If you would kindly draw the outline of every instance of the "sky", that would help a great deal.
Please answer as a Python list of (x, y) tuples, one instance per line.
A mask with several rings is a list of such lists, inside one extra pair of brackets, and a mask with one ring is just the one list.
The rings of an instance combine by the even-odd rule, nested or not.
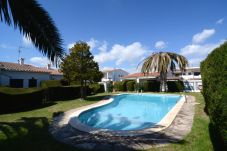
[[(227, 4), (226, 0), (163, 0), (66, 0), (38, 0), (42, 7), (47, 11), (54, 21), (60, 33), (63, 40), (63, 46), (67, 54), (69, 48), (78, 41), (85, 41), (90, 45), (90, 49), (95, 59), (99, 64), (101, 70), (116, 68), (121, 68), (131, 73), (135, 72), (139, 72), (138, 65), (142, 60), (152, 54), (153, 52), (166, 51), (174, 52), (185, 56), (189, 61), (189, 66), (199, 66), (200, 62), (205, 59), (210, 52), (227, 40), (227, 13), (226, 8)], [(39, 50), (35, 48), (28, 38), (24, 37), (18, 30), (8, 26), (4, 23), (0, 21), (0, 61), (11, 62), (16, 62), (21, 57), (25, 58), (25, 63), (37, 66), (45, 66), (50, 62)], [(20, 55), (18, 52), (19, 48), (21, 51)]]

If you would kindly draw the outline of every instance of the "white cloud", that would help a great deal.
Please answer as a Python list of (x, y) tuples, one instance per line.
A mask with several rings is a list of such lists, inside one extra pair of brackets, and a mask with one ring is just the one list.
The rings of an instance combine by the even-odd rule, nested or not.
[(96, 47), (99, 42), (93, 38), (92, 38), (88, 41), (87, 42), (87, 43), (90, 47), (90, 51), (91, 51)]
[(43, 57), (32, 57), (31, 59), (30, 57), (30, 62), (37, 66), (47, 66), (45, 65), (50, 64), (50, 62), (47, 58)]
[(202, 44), (191, 44), (187, 45), (180, 50), (180, 54), (186, 57), (189, 61), (190, 66), (198, 66), (202, 60), (204, 60), (210, 52), (219, 46), (224, 43), (224, 40), (222, 40), (216, 43)]
[(131, 44), (126, 46), (118, 44), (113, 45), (113, 46), (110, 51), (106, 51), (104, 52), (100, 51), (100, 53), (95, 55), (94, 54), (94, 58), (97, 62), (101, 63), (104, 63), (110, 61), (115, 61), (117, 66), (123, 63), (124, 62), (130, 63), (136, 60), (138, 60), (142, 57), (143, 57), (147, 50), (140, 42), (135, 42)]
[(12, 50), (19, 49), (17, 47), (7, 44), (1, 43), (0, 46), (0, 48), (5, 49), (14, 49)]
[(73, 47), (76, 42), (72, 42), (74, 43), (71, 43), (67, 45), (67, 49), (69, 49)]
[(23, 45), (26, 46), (31, 46), (32, 44), (30, 37), (24, 36), (22, 38)]
[(155, 48), (158, 49), (163, 49), (167, 47), (167, 43), (163, 41), (157, 41), (155, 44)]
[[(90, 51), (91, 51), (96, 47), (98, 46), (100, 42), (96, 40), (93, 38), (92, 38), (88, 41), (85, 42), (90, 46)], [(68, 49), (72, 48), (74, 45), (75, 44), (77, 43), (75, 42), (71, 42), (73, 43), (69, 43), (67, 46)]]
[(224, 20), (224, 18), (222, 18), (218, 20), (217, 19), (216, 24), (223, 24)]
[(215, 29), (204, 29), (202, 32), (198, 33), (193, 36), (192, 41), (194, 44), (199, 44), (205, 42), (205, 40), (206, 40), (211, 37), (211, 36), (215, 34)]
[(99, 46), (98, 50), (100, 50), (100, 52), (106, 52), (107, 50), (107, 42), (105, 41), (100, 45), (102, 46)]
[(103, 67), (99, 70), (103, 71), (106, 70), (111, 70), (115, 68), (112, 67)]

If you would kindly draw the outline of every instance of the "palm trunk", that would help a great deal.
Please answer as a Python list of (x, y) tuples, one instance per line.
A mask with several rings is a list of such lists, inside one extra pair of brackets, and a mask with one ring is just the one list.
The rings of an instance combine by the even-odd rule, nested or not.
[(160, 73), (160, 92), (167, 92), (167, 74), (165, 73)]

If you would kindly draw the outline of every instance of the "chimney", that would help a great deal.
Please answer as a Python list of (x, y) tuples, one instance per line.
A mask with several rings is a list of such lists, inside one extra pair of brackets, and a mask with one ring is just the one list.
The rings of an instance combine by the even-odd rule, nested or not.
[(47, 69), (50, 70), (51, 68), (51, 64), (47, 64)]
[(19, 60), (19, 64), (22, 65), (24, 65), (24, 61), (25, 59), (24, 58), (20, 58)]

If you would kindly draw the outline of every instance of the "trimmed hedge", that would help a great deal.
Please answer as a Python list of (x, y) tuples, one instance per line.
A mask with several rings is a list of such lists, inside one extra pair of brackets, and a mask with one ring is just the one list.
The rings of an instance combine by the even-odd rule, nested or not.
[(227, 148), (227, 43), (225, 43), (218, 48), (217, 48), (211, 53), (208, 56), (201, 64), (201, 72), (203, 85), (203, 89), (202, 91), (205, 101), (206, 104), (205, 109), (209, 116), (211, 121), (211, 124), (215, 126), (214, 127), (216, 131), (216, 133), (215, 133), (220, 140), (218, 140), (223, 146), (223, 148)]
[[(1, 113), (24, 110), (42, 105), (46, 103), (48, 103), (56, 101), (68, 100), (78, 98), (80, 97), (80, 86), (58, 86), (58, 87), (38, 88), (16, 88), (4, 87), (0, 87), (0, 113)], [(89, 95), (91, 94), (93, 90), (88, 87), (86, 87), (86, 94)], [(103, 88), (100, 88), (100, 92), (101, 90)]]
[[(74, 99), (80, 97), (80, 86), (66, 86), (62, 87), (51, 87), (44, 89), (44, 99), (47, 101), (52, 101), (67, 100)], [(88, 91), (88, 96), (90, 93), (90, 91)]]
[(127, 91), (135, 91), (135, 83), (137, 82), (133, 81), (127, 81), (126, 85)]
[(184, 86), (183, 81), (167, 81), (168, 91), (169, 92), (183, 92), (184, 88)]
[(152, 80), (154, 81), (144, 81), (141, 85), (142, 90), (145, 92), (159, 92), (160, 88), (160, 82), (158, 81)]
[(40, 86), (43, 88), (53, 87), (57, 87), (62, 86), (62, 84), (60, 80), (48, 80), (46, 81), (41, 81)]
[(30, 108), (43, 104), (43, 89), (37, 89), (32, 88), (28, 89), (19, 88), (15, 88), (1, 87), (0, 90), (0, 111), (1, 113), (14, 111), (17, 110), (21, 110), (26, 108)]

